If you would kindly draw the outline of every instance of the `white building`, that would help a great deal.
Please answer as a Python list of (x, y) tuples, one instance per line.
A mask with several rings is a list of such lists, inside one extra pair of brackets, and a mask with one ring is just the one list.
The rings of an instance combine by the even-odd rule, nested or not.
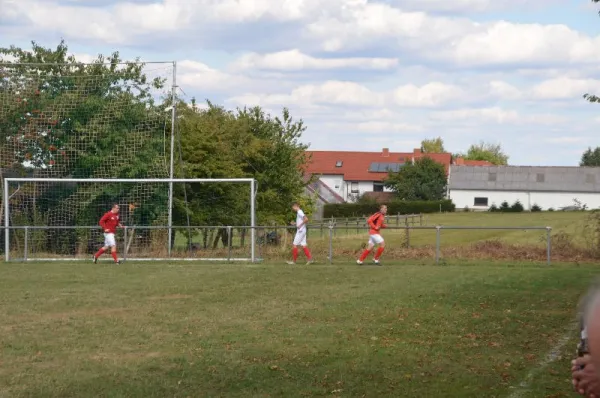
[(458, 209), (467, 208), (475, 210), (486, 210), (493, 205), (499, 206), (505, 201), (512, 205), (515, 201), (519, 200), (526, 210), (530, 210), (536, 204), (544, 210), (551, 208), (556, 210), (580, 204), (585, 206), (589, 209), (600, 209), (600, 168), (588, 167), (543, 167), (521, 166), (466, 166), (452, 165), (450, 168), (448, 189), (450, 198)]
[(309, 175), (317, 175), (321, 184), (327, 187), (330, 192), (334, 194), (336, 201), (354, 202), (365, 193), (374, 192), (389, 192), (383, 182), (388, 175), (390, 171), (397, 171), (406, 164), (424, 156), (429, 157), (443, 165), (447, 171), (453, 158), (450, 153), (432, 154), (424, 154), (418, 149), (408, 153), (390, 152), (388, 148), (384, 148), (381, 152), (316, 151), (307, 151), (310, 158), (305, 171)]

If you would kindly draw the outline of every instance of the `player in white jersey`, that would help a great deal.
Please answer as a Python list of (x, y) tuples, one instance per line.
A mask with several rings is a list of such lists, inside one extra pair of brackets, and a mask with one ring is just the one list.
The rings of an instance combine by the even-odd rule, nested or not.
[(313, 263), (312, 256), (307, 246), (307, 239), (306, 241), (307, 229), (306, 224), (308, 223), (308, 219), (304, 213), (300, 208), (298, 203), (294, 203), (292, 208), (296, 213), (296, 221), (291, 223), (291, 225), (295, 225), (297, 229), (294, 239), (293, 244), (293, 248), (292, 253), (293, 257), (293, 261), (288, 261), (288, 264), (292, 265), (296, 263), (298, 256), (299, 250), (299, 246), (301, 246), (308, 260), (306, 265)]

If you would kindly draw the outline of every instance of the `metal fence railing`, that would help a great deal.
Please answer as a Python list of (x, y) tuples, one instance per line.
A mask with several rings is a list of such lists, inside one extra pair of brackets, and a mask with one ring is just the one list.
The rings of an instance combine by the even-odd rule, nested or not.
[[(117, 244), (119, 255), (126, 260), (194, 260), (217, 261), (258, 261), (281, 260), (289, 257), (295, 231), (295, 226), (255, 226), (255, 255), (252, 259), (251, 226), (172, 226), (170, 235), (168, 226), (130, 226), (117, 231)], [(546, 263), (551, 265), (552, 253), (552, 228), (537, 226), (423, 226), (413, 225), (393, 226), (387, 227), (382, 233), (386, 241), (386, 258), (401, 258), (400, 250), (420, 248), (431, 249), (423, 252), (438, 264), (443, 260), (445, 252), (457, 247), (497, 238), (496, 233), (515, 231), (539, 231), (540, 235), (526, 236), (538, 252), (539, 257), (543, 248)], [(10, 226), (10, 259), (20, 261), (42, 260), (47, 261), (89, 259), (103, 243), (103, 234), (99, 226)], [(307, 236), (309, 246), (317, 258), (326, 260), (330, 264), (337, 260), (348, 260), (360, 253), (366, 244), (368, 229), (363, 226), (341, 226), (332, 223), (327, 224), (309, 225)], [(3, 227), (0, 233), (7, 233)]]

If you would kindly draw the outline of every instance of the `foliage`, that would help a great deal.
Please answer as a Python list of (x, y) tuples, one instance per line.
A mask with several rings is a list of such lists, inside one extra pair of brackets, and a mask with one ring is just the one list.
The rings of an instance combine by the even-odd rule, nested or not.
[(446, 151), (444, 147), (444, 143), (441, 137), (429, 139), (424, 139), (421, 143), (421, 148), (420, 148), (422, 153), (445, 153)]
[(455, 157), (461, 157), (467, 160), (474, 160), (487, 161), (495, 165), (507, 165), (509, 157), (504, 153), (500, 144), (487, 143), (482, 141), (478, 144), (474, 144), (469, 147), (466, 154), (456, 154)]
[[(15, 174), (37, 177), (110, 178), (138, 178), (167, 177), (163, 147), (164, 105), (155, 104), (153, 92), (164, 88), (164, 79), (151, 80), (143, 73), (144, 64), (135, 62), (123, 64), (118, 51), (107, 57), (100, 55), (91, 63), (84, 64), (68, 53), (68, 48), (62, 40), (55, 49), (41, 47), (33, 41), (30, 51), (14, 46), (0, 48), (0, 103), (4, 105), (0, 111), (0, 166)], [(40, 217), (35, 211), (43, 212), (46, 225), (95, 225), (107, 202), (132, 203), (128, 198), (137, 197), (136, 188), (133, 184), (124, 189), (112, 184), (105, 184), (102, 190), (88, 190), (80, 185), (66, 188), (51, 185), (45, 190), (23, 190), (13, 199), (22, 203), (37, 203), (38, 209), (22, 207), (22, 211), (31, 219)], [(150, 193), (132, 222), (152, 222), (157, 216), (165, 214), (164, 188)], [(77, 231), (71, 230), (60, 236), (73, 242), (77, 240)], [(78, 198), (78, 206), (61, 206)], [(48, 240), (48, 246), (57, 247), (58, 243)]]
[[(288, 224), (292, 216), (291, 203), (298, 200), (310, 215), (313, 199), (302, 192), (306, 183), (303, 178), (303, 166), (306, 162), (305, 147), (299, 140), (305, 128), (302, 121), (294, 121), (286, 108), (281, 118), (268, 115), (259, 107), (239, 109), (232, 112), (207, 101), (207, 109), (200, 110), (183, 103), (178, 104), (180, 119), (179, 127), (181, 136), (181, 160), (177, 172), (179, 177), (194, 178), (255, 178), (257, 182), (257, 219), (260, 224)], [(250, 221), (248, 217), (250, 203), (248, 185), (208, 184), (192, 186), (187, 184), (187, 203), (182, 191), (177, 192), (174, 219), (178, 223), (183, 223), (189, 215), (193, 225), (248, 225)]]
[(365, 193), (361, 195), (355, 203), (359, 204), (372, 205), (377, 205), (378, 202), (376, 198)]
[[(386, 204), (388, 207), (388, 214), (392, 215), (401, 214), (413, 214), (426, 213), (447, 212), (455, 212), (455, 206), (451, 200), (441, 200), (439, 201), (394, 201)], [(378, 211), (379, 205), (375, 204), (341, 203), (343, 204), (326, 204), (324, 207), (324, 218), (328, 218), (335, 217), (339, 218), (350, 217), (361, 217), (370, 215)]]
[(447, 180), (444, 166), (428, 157), (423, 157), (412, 163), (408, 163), (401, 168), (398, 172), (390, 172), (388, 176), (384, 182), (386, 187), (395, 192), (398, 199), (410, 201), (417, 201), (421, 200), (426, 201), (432, 200), (437, 201), (441, 200), (446, 197)]
[(538, 205), (537, 204), (533, 204), (533, 206), (531, 208), (531, 212), (541, 212), (542, 210), (542, 208)]
[(580, 166), (585, 167), (600, 167), (600, 147), (596, 147), (593, 151), (590, 146), (582, 155), (580, 163)]
[(524, 207), (519, 200), (517, 200), (511, 205), (510, 210), (512, 212), (522, 212), (524, 211)]
[(583, 230), (583, 234), (587, 248), (593, 256), (595, 258), (600, 258), (600, 210), (592, 210), (586, 219)]
[[(511, 205), (506, 201), (502, 202), (499, 207), (494, 204), (492, 204), (488, 210), (488, 211), (493, 212), (500, 212), (509, 213), (522, 212), (524, 211), (524, 207), (519, 200), (517, 200)], [(533, 208), (532, 211), (534, 211)]]

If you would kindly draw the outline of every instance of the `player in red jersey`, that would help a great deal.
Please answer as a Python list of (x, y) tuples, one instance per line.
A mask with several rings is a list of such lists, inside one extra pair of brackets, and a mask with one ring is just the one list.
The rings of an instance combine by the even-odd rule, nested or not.
[(97, 263), (99, 257), (110, 248), (111, 250), (111, 254), (116, 264), (120, 264), (117, 255), (117, 250), (115, 238), (116, 227), (124, 227), (120, 222), (119, 211), (119, 204), (114, 204), (111, 210), (104, 214), (98, 224), (104, 229), (104, 245), (94, 256), (94, 263)]
[(374, 257), (375, 264), (380, 265), (379, 260), (385, 248), (385, 242), (383, 238), (380, 234), (380, 230), (387, 227), (384, 223), (385, 216), (387, 212), (387, 205), (381, 205), (379, 211), (368, 218), (367, 222), (370, 228), (369, 232), (370, 238), (369, 236), (368, 246), (357, 261), (357, 264), (362, 265), (366, 258), (373, 249), (375, 245), (379, 246)]

